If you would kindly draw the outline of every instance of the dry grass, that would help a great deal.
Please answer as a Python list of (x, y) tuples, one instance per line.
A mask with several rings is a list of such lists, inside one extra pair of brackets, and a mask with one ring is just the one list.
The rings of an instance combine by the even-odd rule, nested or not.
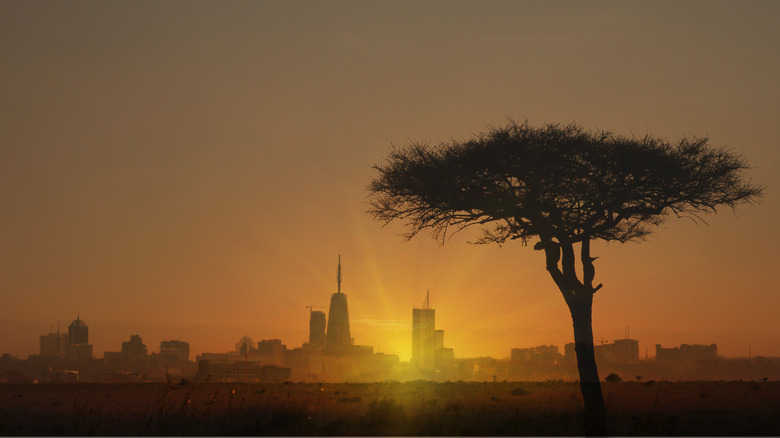
[[(148, 384), (75, 384), (3, 385), (0, 394), (0, 434), (9, 435), (577, 435), (582, 434), (582, 403), (577, 384), (568, 382), (436, 383), (418, 381), (409, 383), (386, 382), (363, 384), (216, 384), (196, 383), (185, 385)], [(780, 435), (780, 424), (775, 407), (780, 405), (780, 382), (612, 382), (604, 384), (611, 435)]]

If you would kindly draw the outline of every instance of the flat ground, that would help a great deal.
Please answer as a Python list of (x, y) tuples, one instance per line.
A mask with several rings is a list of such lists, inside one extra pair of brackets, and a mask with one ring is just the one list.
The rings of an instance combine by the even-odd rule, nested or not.
[[(0, 434), (11, 435), (577, 435), (583, 434), (581, 394), (576, 383), (556, 382), (439, 383), (415, 381), (406, 383), (388, 382), (364, 384), (247, 384), (189, 383), (174, 385), (150, 383), (115, 384), (0, 384)], [(650, 382), (603, 383), (611, 435), (780, 435), (780, 382)]]

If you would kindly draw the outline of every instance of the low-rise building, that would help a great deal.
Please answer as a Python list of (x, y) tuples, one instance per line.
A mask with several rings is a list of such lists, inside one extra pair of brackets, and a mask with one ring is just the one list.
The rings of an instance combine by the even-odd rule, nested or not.
[(678, 347), (665, 348), (658, 344), (656, 346), (656, 363), (695, 363), (711, 361), (716, 361), (718, 358), (716, 344), (704, 345), (695, 344), (691, 345), (687, 344), (683, 344)]

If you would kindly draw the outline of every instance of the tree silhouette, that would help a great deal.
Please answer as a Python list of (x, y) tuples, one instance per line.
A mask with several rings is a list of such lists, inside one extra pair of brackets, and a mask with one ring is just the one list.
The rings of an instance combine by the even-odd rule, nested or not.
[[(537, 239), (533, 248), (544, 252), (546, 269), (562, 294), (572, 317), (578, 368), (586, 415), (586, 433), (606, 434), (606, 414), (595, 360), (591, 318), (593, 296), (603, 285), (594, 285), (595, 269), (590, 247), (591, 240), (627, 242), (643, 239), (668, 216), (688, 217), (702, 223), (701, 214), (714, 213), (719, 206), (735, 207), (741, 203), (755, 201), (762, 194), (762, 187), (744, 179), (747, 164), (740, 156), (722, 148), (710, 147), (706, 138), (683, 138), (674, 144), (652, 136), (626, 138), (603, 131), (591, 132), (576, 124), (535, 127), (510, 121), (505, 127), (495, 127), (465, 142), (454, 141), (433, 146), (423, 143), (414, 143), (403, 149), (392, 149), (385, 165), (374, 167), (380, 174), (369, 183), (370, 213), (385, 224), (397, 220), (405, 221), (408, 227), (407, 240), (426, 229), (443, 244), (448, 234), (475, 225), (482, 228), (482, 235), (476, 243), (504, 243), (508, 240), (519, 240), (524, 244)], [(582, 275), (577, 276), (575, 246), (579, 246)]]

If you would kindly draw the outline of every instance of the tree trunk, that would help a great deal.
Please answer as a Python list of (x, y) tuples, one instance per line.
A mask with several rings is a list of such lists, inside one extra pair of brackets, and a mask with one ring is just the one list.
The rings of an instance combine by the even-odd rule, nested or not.
[(576, 355), (582, 395), (584, 404), (586, 435), (591, 436), (603, 436), (607, 435), (606, 424), (606, 411), (595, 359), (592, 325), (592, 294), (584, 294), (584, 296), (579, 295), (567, 300), (573, 323)]
[[(590, 436), (605, 436), (607, 432), (606, 427), (606, 412), (595, 360), (592, 325), (592, 310), (593, 294), (601, 288), (601, 284), (593, 288), (592, 282), (595, 272), (593, 264), (594, 258), (590, 257), (590, 242), (588, 238), (581, 242), (581, 262), (583, 266), (583, 282), (579, 281), (576, 276), (573, 243), (564, 241), (553, 242), (550, 236), (540, 236), (541, 241), (535, 245), (534, 249), (546, 251), (546, 268), (561, 292), (569, 308), (572, 317), (579, 376), (584, 405), (586, 434)], [(558, 265), (560, 260), (562, 269)]]

